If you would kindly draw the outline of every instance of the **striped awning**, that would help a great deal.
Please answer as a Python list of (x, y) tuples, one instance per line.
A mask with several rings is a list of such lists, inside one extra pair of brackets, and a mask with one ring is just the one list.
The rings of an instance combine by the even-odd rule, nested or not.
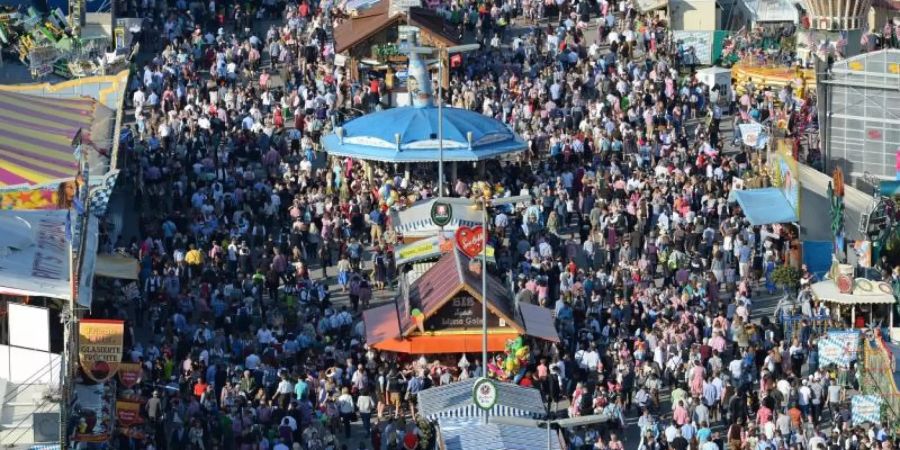
[[(485, 416), (485, 411), (480, 409), (475, 404), (471, 404), (457, 408), (438, 412), (428, 417), (431, 420), (438, 420), (446, 418), (479, 418)], [(498, 404), (486, 412), (489, 417), (499, 416), (514, 417), (531, 417), (535, 415), (534, 413), (514, 407)]]
[(74, 155), (73, 141), (80, 132), (84, 151), (110, 151), (114, 115), (113, 111), (91, 98), (64, 99), (43, 97), (7, 92), (0, 92), (0, 186), (25, 185), (37, 185), (74, 177), (77, 167), (77, 161)]
[(563, 448), (561, 444), (559, 434), (554, 432), (548, 436), (547, 430), (531, 426), (490, 423), (485, 424), (481, 419), (475, 417), (464, 419), (442, 419), (438, 421), (440, 438), (443, 443), (443, 448), (447, 450), (488, 449), (521, 450), (544, 449), (548, 448), (555, 450)]
[[(476, 379), (468, 379), (457, 382), (424, 390), (419, 393), (418, 397), (419, 411), (420, 415), (430, 420), (436, 420), (440, 418), (465, 417), (483, 417), (485, 413), (474, 404), (472, 392)], [(497, 382), (498, 399), (494, 407), (487, 411), (487, 416), (510, 416), (536, 418), (545, 417), (546, 411), (540, 393), (537, 389), (524, 387), (504, 382)]]

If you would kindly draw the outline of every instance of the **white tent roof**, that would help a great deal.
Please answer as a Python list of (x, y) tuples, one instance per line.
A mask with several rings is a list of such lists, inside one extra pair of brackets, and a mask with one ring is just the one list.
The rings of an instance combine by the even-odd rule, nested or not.
[(744, 9), (749, 12), (752, 22), (788, 22), (799, 23), (799, 12), (792, 1), (788, 0), (743, 0)]
[(862, 278), (858, 278), (854, 282), (853, 294), (846, 294), (840, 293), (836, 284), (833, 280), (826, 280), (815, 283), (811, 286), (814, 296), (820, 300), (843, 305), (868, 304), (893, 304), (895, 301), (890, 284), (884, 282), (867, 280)]
[[(399, 211), (392, 210), (392, 224), (395, 231), (407, 237), (427, 237), (436, 236), (441, 229), (431, 221), (431, 209), (434, 202), (439, 199), (434, 198), (419, 202), (406, 209)], [(440, 201), (448, 203), (452, 206), (452, 218), (450, 223), (444, 227), (444, 231), (454, 231), (461, 226), (475, 226), (480, 225), (482, 221), (481, 212), (473, 207), (471, 200), (463, 198), (448, 198), (441, 198)]]

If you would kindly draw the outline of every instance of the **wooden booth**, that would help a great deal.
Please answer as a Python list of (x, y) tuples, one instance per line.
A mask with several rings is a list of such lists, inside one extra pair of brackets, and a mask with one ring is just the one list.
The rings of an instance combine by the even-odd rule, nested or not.
[(487, 316), (488, 352), (504, 351), (509, 341), (522, 336), (527, 336), (553, 342), (559, 342), (551, 310), (531, 304), (516, 304), (509, 288), (499, 279), (491, 274), (487, 274), (487, 293), (482, 293), (482, 276), (475, 267), (481, 265), (458, 250), (454, 250), (440, 257), (438, 262), (400, 294), (394, 302), (367, 310), (363, 313), (367, 344), (379, 350), (410, 354), (480, 353), (482, 349), (482, 302), (487, 301)]
[[(347, 68), (347, 72), (352, 80), (365, 80), (369, 75), (384, 79), (388, 88), (396, 92), (405, 92), (405, 85), (408, 56), (401, 52), (400, 43), (405, 40), (405, 27), (416, 27), (417, 33), (418, 45), (434, 47), (439, 49), (461, 44), (457, 31), (435, 11), (418, 6), (407, 0), (382, 0), (363, 10), (358, 10), (349, 18), (334, 29), (336, 64)], [(443, 53), (442, 57), (445, 69), (450, 67), (447, 55)], [(449, 78), (445, 70), (444, 86), (447, 87)]]

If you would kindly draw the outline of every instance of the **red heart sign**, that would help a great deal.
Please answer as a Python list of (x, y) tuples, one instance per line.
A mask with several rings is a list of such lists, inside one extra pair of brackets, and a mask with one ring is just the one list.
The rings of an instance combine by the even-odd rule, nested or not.
[(485, 241), (484, 231), (482, 226), (471, 227), (473, 228), (463, 226), (458, 228), (455, 234), (456, 241), (458, 249), (471, 258), (482, 253), (484, 249)]

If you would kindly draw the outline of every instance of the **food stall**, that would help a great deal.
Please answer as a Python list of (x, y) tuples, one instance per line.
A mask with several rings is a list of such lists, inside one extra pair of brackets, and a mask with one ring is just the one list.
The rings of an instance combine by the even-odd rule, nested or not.
[(551, 310), (530, 304), (515, 304), (513, 296), (506, 284), (491, 273), (486, 274), (487, 293), (482, 291), (481, 263), (455, 249), (440, 258), (430, 269), (400, 293), (393, 302), (363, 311), (367, 344), (375, 349), (408, 355), (478, 353), (482, 351), (482, 302), (487, 302), (487, 315), (488, 352), (510, 351), (510, 342), (518, 341), (521, 345), (523, 336), (550, 342), (559, 342)]
[(870, 325), (874, 325), (877, 320), (888, 320), (880, 325), (893, 328), (893, 316), (892, 312), (895, 301), (891, 285), (887, 282), (870, 280), (863, 278), (854, 278), (842, 272), (834, 279), (830, 278), (811, 285), (812, 293), (815, 298), (829, 305), (829, 309), (833, 318), (846, 319), (846, 315), (849, 309), (849, 325), (854, 328), (861, 328)]

